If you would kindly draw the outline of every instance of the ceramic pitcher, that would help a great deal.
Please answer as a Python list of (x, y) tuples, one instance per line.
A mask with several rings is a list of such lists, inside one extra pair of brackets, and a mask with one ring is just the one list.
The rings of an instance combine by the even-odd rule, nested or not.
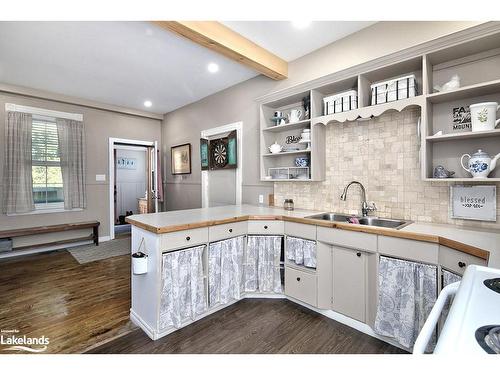
[[(462, 155), (461, 160), (461, 165), (467, 172), (471, 173), (473, 178), (486, 178), (489, 174), (489, 173), (495, 169), (497, 160), (500, 158), (500, 153), (496, 155), (493, 159), (485, 152), (480, 149), (477, 152), (471, 155), (467, 154)], [(467, 168), (463, 163), (463, 158), (468, 157)]]
[(500, 108), (497, 102), (487, 102), (485, 103), (479, 103), (470, 105), (472, 127), (472, 131), (486, 131), (496, 129), (494, 128), (500, 124), (500, 119), (497, 119), (497, 113)]

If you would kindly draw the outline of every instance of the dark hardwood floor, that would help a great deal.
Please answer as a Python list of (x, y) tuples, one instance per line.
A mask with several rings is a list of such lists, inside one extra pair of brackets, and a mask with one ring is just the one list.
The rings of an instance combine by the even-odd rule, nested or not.
[[(79, 353), (97, 344), (138, 328), (129, 321), (130, 297), (130, 259), (128, 255), (120, 256), (80, 265), (67, 251), (54, 252), (10, 259), (0, 261), (0, 329), (5, 330), (18, 329), (18, 336), (38, 337), (44, 335), (50, 340), (46, 353)], [(0, 350), (3, 355), (17, 352)]]
[(297, 353), (374, 354), (394, 354), (406, 352), (307, 309), (290, 301), (278, 299), (248, 299), (241, 301), (195, 323), (156, 341), (151, 340), (146, 334), (138, 330), (111, 341), (90, 351), (92, 353), (210, 353), (217, 354), (240, 353), (272, 353), (276, 354)]
[[(129, 321), (130, 297), (130, 257), (126, 255), (80, 265), (67, 251), (61, 251), (0, 261), (0, 330), (18, 329), (20, 335), (35, 337), (44, 335), (50, 339), (47, 353), (195, 353), (404, 353), (401, 350), (306, 309), (299, 305), (285, 300), (254, 299), (244, 300), (157, 341), (153, 341)], [(14, 352), (0, 350), (4, 354)]]

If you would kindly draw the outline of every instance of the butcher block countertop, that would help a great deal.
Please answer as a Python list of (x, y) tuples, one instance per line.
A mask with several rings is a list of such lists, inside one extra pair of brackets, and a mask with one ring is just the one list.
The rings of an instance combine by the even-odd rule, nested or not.
[(421, 241), (436, 243), (464, 252), (489, 261), (489, 266), (500, 268), (500, 233), (496, 231), (490, 231), (472, 228), (465, 228), (449, 225), (426, 223), (413, 223), (399, 230), (394, 229), (310, 219), (305, 217), (324, 212), (297, 209), (293, 211), (287, 211), (281, 208), (248, 205), (228, 206), (172, 211), (150, 214), (134, 215), (126, 217), (126, 221), (133, 225), (157, 234), (167, 233), (190, 229), (250, 220), (280, 220), (320, 226), (375, 234)]

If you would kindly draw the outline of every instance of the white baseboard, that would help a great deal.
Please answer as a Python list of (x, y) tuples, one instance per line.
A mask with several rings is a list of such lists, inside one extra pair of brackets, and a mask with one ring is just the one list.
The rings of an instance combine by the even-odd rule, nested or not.
[(155, 332), (156, 331), (152, 328), (145, 322), (131, 309), (130, 310), (130, 319), (134, 324), (138, 326), (153, 340), (155, 340), (159, 338)]

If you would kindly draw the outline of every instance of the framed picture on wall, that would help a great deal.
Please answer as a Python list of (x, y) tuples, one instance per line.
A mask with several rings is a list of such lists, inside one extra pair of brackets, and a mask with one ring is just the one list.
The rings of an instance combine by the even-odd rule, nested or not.
[(191, 174), (191, 144), (186, 144), (171, 147), (171, 164), (172, 174), (174, 175)]

